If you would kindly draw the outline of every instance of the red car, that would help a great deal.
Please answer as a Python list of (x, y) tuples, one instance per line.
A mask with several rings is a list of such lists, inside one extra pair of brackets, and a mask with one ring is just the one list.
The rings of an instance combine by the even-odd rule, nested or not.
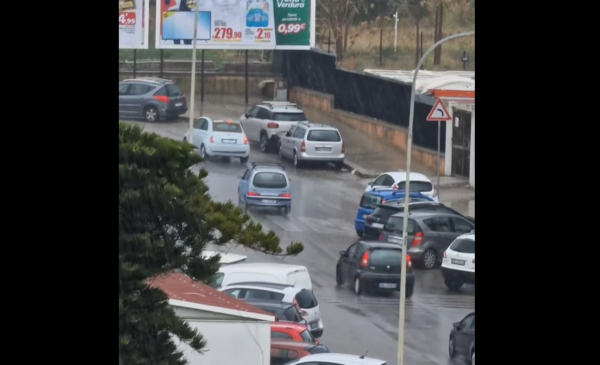
[(313, 354), (322, 353), (330, 353), (329, 349), (323, 345), (299, 341), (283, 340), (274, 340), (271, 341), (271, 365), (282, 365), (294, 360)]
[(292, 322), (277, 321), (272, 323), (271, 324), (271, 340), (290, 340), (303, 342), (308, 343), (320, 344), (312, 335), (305, 325)]

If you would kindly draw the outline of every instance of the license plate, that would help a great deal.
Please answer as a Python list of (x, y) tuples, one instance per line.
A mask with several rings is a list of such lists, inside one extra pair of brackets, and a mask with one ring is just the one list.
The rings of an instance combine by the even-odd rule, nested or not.
[(182, 106), (182, 103), (176, 103), (175, 106), (177, 107)]
[(231, 144), (236, 144), (237, 141), (233, 139), (222, 139), (222, 143)]
[(310, 327), (311, 329), (315, 329), (318, 328), (318, 322), (313, 322), (315, 323), (310, 323)]
[(460, 265), (464, 266), (465, 264), (465, 260), (453, 259), (451, 259), (451, 263), (453, 264)]
[(377, 223), (373, 223), (372, 226), (373, 228), (377, 228), (381, 229), (385, 226), (383, 224)]
[(397, 284), (393, 283), (379, 283), (379, 288), (393, 289), (397, 288)]
[(322, 152), (329, 152), (333, 149), (332, 148), (324, 147), (317, 147), (316, 146), (315, 151)]
[(269, 204), (276, 204), (277, 201), (275, 200), (268, 200), (264, 199), (263, 198), (262, 203)]

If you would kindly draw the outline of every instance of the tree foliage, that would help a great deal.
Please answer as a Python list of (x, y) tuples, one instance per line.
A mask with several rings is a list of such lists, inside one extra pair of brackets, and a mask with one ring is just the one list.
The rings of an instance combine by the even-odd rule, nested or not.
[(198, 175), (189, 169), (202, 160), (193, 150), (191, 145), (143, 132), (140, 127), (120, 122), (119, 127), (119, 351), (120, 365), (181, 365), (187, 362), (172, 340), (173, 334), (199, 352), (206, 346), (206, 342), (199, 333), (180, 319), (168, 305), (168, 297), (161, 290), (148, 286), (149, 279), (179, 268), (192, 278), (208, 282), (219, 268), (219, 257), (204, 259), (200, 254), (208, 243), (223, 245), (233, 242), (266, 253), (276, 255), (296, 255), (304, 249), (301, 243), (293, 242), (283, 251), (274, 232), (264, 233), (260, 224), (255, 224), (231, 202), (221, 203), (213, 201), (203, 180), (208, 174), (203, 168)]

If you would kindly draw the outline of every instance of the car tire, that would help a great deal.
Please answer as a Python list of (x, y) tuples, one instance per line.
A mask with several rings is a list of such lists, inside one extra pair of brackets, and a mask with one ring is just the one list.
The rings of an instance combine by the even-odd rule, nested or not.
[(187, 137), (184, 136), (182, 140), (182, 142), (187, 143)]
[(363, 236), (363, 231), (356, 230), (356, 234), (360, 237), (362, 238)]
[(453, 336), (450, 336), (448, 346), (449, 356), (451, 359), (455, 358), (456, 354), (455, 344)]
[(297, 154), (294, 150), (293, 159), (293, 163), (294, 167), (300, 167), (301, 163), (298, 159)]
[(147, 106), (144, 110), (144, 118), (146, 122), (151, 123), (158, 121), (159, 117), (158, 110), (153, 106)]
[(343, 280), (339, 271), (339, 267), (336, 267), (336, 282), (337, 286), (342, 286), (343, 284)]
[(414, 292), (414, 285), (410, 286), (407, 285), (406, 288), (405, 294), (405, 298), (411, 298)]
[(204, 144), (202, 144), (200, 150), (200, 155), (204, 160), (208, 159), (209, 156), (208, 155), (206, 152), (206, 150)]
[(283, 213), (284, 215), (288, 215), (290, 211), (290, 208), (286, 206), (284, 206), (283, 209)]
[(260, 146), (261, 152), (266, 153), (270, 152), (269, 151), (268, 138), (266, 134), (264, 132), (260, 137)]
[(281, 160), (284, 160), (285, 159), (283, 154), (282, 151), (282, 147), (280, 142), (278, 145), (278, 155)]
[(475, 365), (475, 350), (473, 349), (471, 356), (471, 365)]
[(451, 290), (456, 290), (460, 289), (463, 285), (464, 283), (460, 281), (449, 277), (445, 277), (444, 280), (445, 285)]
[(362, 289), (363, 284), (361, 279), (360, 276), (357, 275), (355, 278), (354, 283), (354, 291), (357, 296), (360, 296), (363, 292), (363, 287)]
[(436, 266), (437, 262), (437, 253), (432, 249), (427, 249), (422, 255), (420, 259), (420, 266), (425, 269), (429, 270), (434, 268)]
[(343, 168), (343, 162), (334, 162), (334, 165), (335, 169), (340, 170)]
[(248, 162), (249, 158), (249, 156), (247, 157), (242, 157), (241, 156), (240, 161), (242, 164), (246, 164)]
[(325, 329), (319, 329), (321, 330), (317, 330), (313, 332), (311, 332), (311, 333), (314, 338), (318, 338), (322, 337), (324, 330)]

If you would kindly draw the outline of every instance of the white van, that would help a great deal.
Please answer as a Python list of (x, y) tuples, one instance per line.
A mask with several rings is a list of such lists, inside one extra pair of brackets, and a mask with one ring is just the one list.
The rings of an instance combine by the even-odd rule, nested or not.
[(221, 266), (219, 270), (215, 275), (211, 287), (218, 288), (235, 283), (246, 282), (266, 282), (292, 285), (296, 287), (307, 289), (312, 291), (312, 282), (306, 266), (296, 265), (272, 263), (240, 263), (232, 265)]

